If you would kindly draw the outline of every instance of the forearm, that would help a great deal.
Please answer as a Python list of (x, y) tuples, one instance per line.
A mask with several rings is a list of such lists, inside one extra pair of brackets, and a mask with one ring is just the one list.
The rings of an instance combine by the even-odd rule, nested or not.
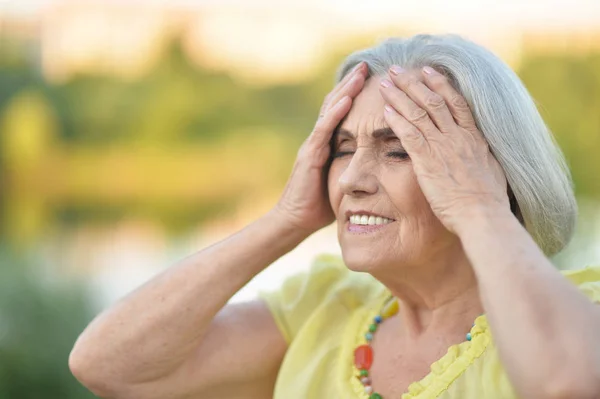
[(289, 227), (272, 211), (234, 235), (181, 261), (134, 291), (98, 316), (80, 336), (71, 354), (70, 363), (72, 369), (87, 370), (92, 369), (94, 375), (104, 378), (109, 377), (130, 383), (147, 381), (167, 375), (184, 362), (199, 345), (212, 319), (234, 294), (258, 273), (277, 259), (292, 249), (306, 237), (305, 233)]
[(600, 340), (597, 335), (600, 330), (600, 311), (577, 288), (563, 277), (555, 268), (512, 214), (505, 212), (494, 212), (469, 221), (459, 232), (464, 249), (473, 266), (479, 283), (482, 302), (490, 323), (499, 352), (509, 376), (523, 397), (553, 397), (544, 390), (560, 392), (570, 386), (574, 388), (596, 383), (600, 366)]

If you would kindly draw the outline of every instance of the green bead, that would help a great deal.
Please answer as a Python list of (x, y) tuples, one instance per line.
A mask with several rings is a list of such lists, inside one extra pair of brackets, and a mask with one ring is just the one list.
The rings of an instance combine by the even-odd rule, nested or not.
[(377, 393), (374, 393), (370, 395), (369, 399), (383, 399), (381, 395)]
[(361, 377), (365, 377), (368, 376), (368, 370), (362, 369), (364, 370), (360, 370), (360, 375)]
[(377, 329), (377, 325), (375, 324), (371, 324), (369, 327), (369, 331), (371, 332), (375, 332)]

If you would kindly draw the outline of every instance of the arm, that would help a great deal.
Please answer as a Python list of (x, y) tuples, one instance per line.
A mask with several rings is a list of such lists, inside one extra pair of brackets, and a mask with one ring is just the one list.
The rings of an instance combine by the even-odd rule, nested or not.
[(510, 212), (493, 208), (459, 227), (459, 237), (475, 271), (480, 287), (481, 298), (488, 317), (501, 358), (508, 374), (525, 398), (540, 398), (540, 388), (546, 389), (552, 398), (597, 398), (600, 391), (600, 308), (596, 306), (559, 272), (545, 256), (524, 228)]
[(326, 98), (314, 129), (301, 148), (287, 185), (276, 207), (266, 215), (236, 234), (180, 262), (131, 293), (96, 318), (79, 337), (70, 355), (69, 366), (76, 377), (100, 397), (115, 399), (260, 398), (272, 396), (274, 382), (286, 349), (286, 343), (264, 303), (257, 301), (239, 305), (225, 305), (231, 297), (253, 277), (308, 236), (333, 221), (333, 212), (327, 198), (323, 173), (330, 155), (330, 141), (333, 130), (350, 109), (353, 99), (361, 90), (368, 71), (365, 64), (360, 64), (343, 79)]
[(489, 320), (502, 361), (513, 383), (524, 398), (597, 398), (600, 392), (600, 309), (591, 302), (551, 264), (518, 220), (506, 208), (481, 210), (480, 215), (459, 226), (457, 231), (467, 255), (476, 273), (480, 287), (481, 298)]
[(510, 211), (506, 178), (501, 166), (491, 153), (486, 139), (478, 129), (467, 102), (450, 84), (445, 76), (429, 67), (424, 67), (419, 74), (392, 69), (390, 75), (394, 85), (379, 89), (389, 106), (384, 113), (386, 121), (398, 136), (409, 155), (420, 186), (433, 211), (446, 228), (458, 235), (477, 276), (483, 305), (488, 315), (501, 358), (509, 377), (520, 397), (538, 399), (577, 398), (600, 398), (600, 309), (595, 306), (554, 268), (528, 233)]
[(185, 397), (193, 393), (207, 393), (201, 397), (213, 397), (214, 392), (228, 393), (227, 397), (241, 397), (237, 389), (248, 391), (263, 391), (271, 389), (280, 362), (286, 350), (285, 342), (274, 323), (265, 305), (260, 302), (228, 306), (221, 310), (232, 295), (263, 269), (303, 240), (304, 235), (284, 222), (275, 212), (271, 212), (231, 237), (184, 260), (142, 286), (97, 317), (80, 336), (70, 356), (70, 367), (81, 381), (101, 397), (118, 398), (158, 398)]

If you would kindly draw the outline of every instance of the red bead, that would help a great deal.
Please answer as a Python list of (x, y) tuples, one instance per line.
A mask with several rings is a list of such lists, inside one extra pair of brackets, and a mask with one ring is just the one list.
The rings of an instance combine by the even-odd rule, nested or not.
[(372, 349), (370, 345), (361, 345), (355, 349), (354, 354), (354, 362), (357, 369), (362, 370), (369, 370), (372, 364), (373, 360), (373, 353)]

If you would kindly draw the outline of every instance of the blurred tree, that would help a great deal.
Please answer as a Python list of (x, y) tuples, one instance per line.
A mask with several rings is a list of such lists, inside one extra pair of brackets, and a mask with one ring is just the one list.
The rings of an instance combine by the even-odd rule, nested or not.
[(7, 101), (16, 93), (28, 86), (38, 86), (42, 84), (40, 77), (38, 72), (32, 63), (32, 49), (30, 44), (22, 40), (4, 35), (0, 35), (0, 109), (4, 107)]
[(50, 149), (55, 135), (58, 128), (56, 119), (50, 103), (40, 92), (29, 89), (25, 89), (14, 95), (0, 114), (0, 130), (3, 134), (0, 138), (3, 159), (6, 167), (16, 170), (24, 168), (29, 168), (41, 160), (45, 153)]
[(52, 272), (43, 268), (39, 261), (34, 262), (17, 258), (1, 250), (0, 260), (0, 399), (82, 399), (95, 397), (75, 380), (68, 368), (68, 355), (78, 335), (93, 317), (94, 310), (82, 287), (66, 283), (63, 279), (59, 284), (57, 277), (51, 278), (43, 272)]
[(532, 95), (536, 99), (543, 117), (554, 134), (568, 161), (572, 172), (577, 194), (600, 201), (600, 181), (597, 176), (600, 166), (600, 157), (596, 156), (600, 148), (600, 54), (592, 54), (585, 56), (576, 56), (568, 54), (549, 55), (535, 54), (527, 54), (524, 59), (519, 70), (519, 74)]
[[(21, 91), (27, 88), (39, 87), (42, 86), (42, 81), (37, 70), (33, 67), (32, 60), (32, 48), (27, 42), (5, 35), (0, 35), (0, 116), (11, 99)], [(5, 168), (3, 156), (4, 153), (2, 140), (0, 140), (0, 184), (3, 188), (6, 187), (6, 181)], [(6, 189), (0, 190), (0, 209), (4, 208)], [(0, 212), (0, 225), (4, 225), (4, 220), (5, 212)], [(0, 134), (4, 134), (1, 129)]]
[[(58, 130), (58, 123), (47, 99), (38, 90), (24, 89), (13, 96), (6, 106), (4, 110), (0, 110), (0, 149), (4, 167), (4, 181), (13, 189), (4, 193), (4, 202), (2, 209), (4, 215), (1, 225), (1, 230), (5, 238), (18, 245), (30, 244), (38, 239), (43, 229), (45, 222), (44, 199), (32, 193), (32, 184), (26, 185), (22, 183), (29, 180), (27, 176), (43, 170), (42, 165), (45, 159), (49, 157), (53, 149), (54, 136)], [(4, 234), (10, 229), (10, 236)]]
[[(268, 187), (256, 182), (256, 190), (265, 192), (283, 184), (289, 173), (298, 147), (313, 127), (322, 99), (334, 87), (334, 75), (342, 59), (351, 52), (371, 44), (372, 38), (351, 37), (347, 46), (340, 46), (331, 52), (314, 78), (308, 82), (264, 87), (249, 85), (221, 72), (210, 71), (192, 62), (182, 49), (179, 38), (174, 37), (165, 48), (156, 65), (145, 75), (134, 81), (124, 81), (112, 76), (90, 73), (73, 77), (67, 83), (55, 85), (46, 84), (37, 79), (36, 68), (24, 55), (28, 49), (4, 45), (4, 52), (10, 55), (0, 60), (0, 113), (22, 101), (21, 91), (41, 93), (36, 100), (39, 104), (42, 97), (55, 113), (57, 146), (66, 156), (77, 155), (79, 175), (94, 170), (93, 158), (85, 153), (138, 152), (138, 156), (124, 157), (122, 163), (123, 176), (134, 176), (139, 167), (136, 162), (147, 161), (143, 154), (153, 152), (153, 170), (166, 170), (171, 155), (184, 148), (210, 149), (220, 154), (228, 151), (227, 146), (250, 148), (244, 139), (232, 143), (230, 139), (261, 131), (284, 139), (276, 150), (286, 153), (281, 163), (269, 167), (280, 171), (279, 180)], [(597, 111), (600, 106), (600, 54), (583, 57), (527, 53), (518, 72), (536, 99), (544, 116), (566, 155), (572, 170), (578, 195), (600, 199), (600, 186), (593, 172), (599, 170), (600, 158), (595, 156), (594, 149), (600, 147), (600, 117)], [(52, 204), (58, 220), (77, 220), (81, 222), (99, 215), (107, 215), (111, 220), (141, 209), (166, 225), (172, 224), (194, 226), (202, 215), (210, 215), (222, 203), (234, 204), (245, 199), (231, 196), (212, 203), (197, 203), (192, 207), (175, 205), (178, 212), (166, 211), (180, 200), (168, 197), (164, 205), (151, 204), (143, 192), (134, 203), (121, 204), (84, 200), (85, 195), (69, 195), (79, 202), (64, 202)], [(190, 171), (190, 185), (208, 175), (218, 184), (219, 168), (242, 171), (249, 163), (258, 164), (266, 161), (243, 149), (235, 159), (216, 156), (216, 167)], [(170, 186), (164, 181), (173, 179), (165, 174), (151, 177), (153, 184), (166, 190)], [(29, 126), (32, 122), (16, 121), (12, 126)], [(11, 120), (26, 118), (21, 112)], [(199, 215), (187, 218), (180, 215)]]
[(130, 142), (147, 145), (170, 145), (188, 141), (207, 141), (217, 140), (233, 128), (255, 126), (264, 121), (262, 112), (255, 112), (250, 89), (232, 80), (227, 74), (210, 73), (191, 63), (181, 48), (178, 40), (173, 40), (165, 49), (163, 56), (150, 72), (138, 81), (124, 82), (110, 76), (84, 75), (76, 76), (63, 85), (56, 86), (50, 94), (59, 105), (60, 114), (65, 126), (63, 137), (72, 142), (89, 145), (100, 145)]

